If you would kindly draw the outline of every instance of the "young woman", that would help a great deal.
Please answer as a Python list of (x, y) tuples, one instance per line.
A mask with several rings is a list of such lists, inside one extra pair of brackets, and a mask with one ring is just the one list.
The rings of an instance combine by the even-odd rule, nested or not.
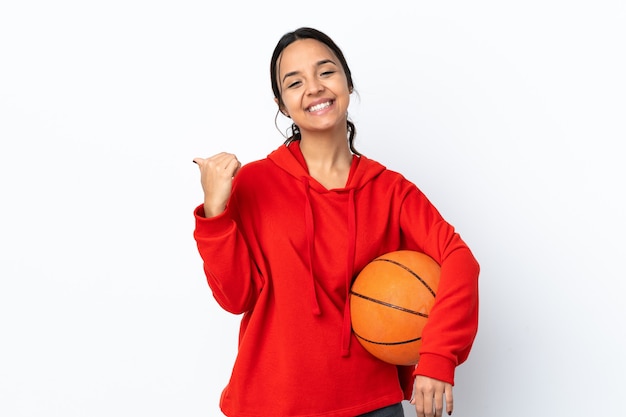
[[(477, 330), (478, 312), (478, 264), (465, 243), (414, 183), (354, 150), (355, 125), (346, 117), (354, 82), (341, 49), (325, 34), (311, 28), (300, 28), (281, 37), (271, 59), (270, 77), (278, 110), (293, 121), (291, 138), (265, 158), (242, 166), (234, 154), (225, 153), (194, 159), (200, 169), (205, 202), (195, 209), (196, 227), (194, 234), (210, 288), (218, 304), (231, 313), (242, 314), (238, 353), (230, 379), (221, 396), (220, 407), (225, 415), (235, 417), (333, 416), (337, 417), (372, 416), (386, 417), (403, 416), (401, 400), (412, 399), (419, 417), (441, 416), (444, 410), (450, 415), (453, 405), (452, 388), (455, 368), (467, 358)], [(362, 348), (351, 331), (348, 297), (351, 281), (367, 263), (381, 254), (403, 248), (427, 253), (442, 266), (436, 302), (424, 331), (419, 364), (415, 367), (394, 366), (377, 359)]]

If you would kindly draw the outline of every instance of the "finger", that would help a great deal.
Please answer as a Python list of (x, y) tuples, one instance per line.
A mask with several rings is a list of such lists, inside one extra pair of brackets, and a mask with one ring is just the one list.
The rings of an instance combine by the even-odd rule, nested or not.
[(217, 165), (226, 165), (230, 159), (235, 158), (236, 158), (234, 154), (223, 152), (219, 152), (221, 153), (216, 154), (209, 158), (209, 159)]
[(434, 413), (435, 417), (442, 417), (443, 410), (444, 394), (443, 392), (438, 392), (435, 394), (434, 401)]
[(233, 158), (228, 164), (226, 168), (226, 171), (232, 176), (230, 177), (234, 177), (240, 168), (241, 167), (241, 163), (235, 158)]
[(415, 406), (416, 413), (417, 417), (425, 417), (424, 401), (424, 397), (422, 393), (420, 392), (416, 392), (412, 400), (412, 404), (416, 405)]
[(219, 171), (224, 171), (228, 170), (229, 166), (233, 160), (237, 161), (236, 155), (231, 154), (222, 152), (211, 157), (207, 159), (207, 168), (212, 170)]
[(220, 176), (229, 177), (233, 177), (238, 170), (241, 164), (237, 159), (235, 155), (223, 153), (211, 158), (210, 159), (207, 167), (217, 172)]
[(224, 152), (221, 152), (206, 158), (195, 157), (192, 161), (195, 163), (199, 165), (208, 164), (219, 163), (219, 161), (231, 154), (228, 154)]
[(447, 383), (445, 391), (446, 403), (446, 411), (448, 415), (451, 415), (453, 411), (453, 402), (454, 404), (453, 397), (453, 392), (452, 385), (448, 384)]
[(434, 417), (435, 415), (434, 410), (434, 406), (433, 395), (426, 395), (425, 394), (423, 403), (424, 415), (426, 417)]

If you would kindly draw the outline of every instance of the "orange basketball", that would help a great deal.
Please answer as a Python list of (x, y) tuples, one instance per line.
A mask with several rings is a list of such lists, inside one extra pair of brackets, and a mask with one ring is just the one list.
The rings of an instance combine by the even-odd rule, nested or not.
[(416, 251), (400, 250), (383, 255), (375, 259), (365, 266), (355, 279), (350, 292), (350, 305), (353, 332), (366, 350), (383, 361), (398, 365), (415, 365), (418, 361), (422, 330), (427, 322), (430, 311), (434, 303), (440, 275), (440, 265), (429, 256)]

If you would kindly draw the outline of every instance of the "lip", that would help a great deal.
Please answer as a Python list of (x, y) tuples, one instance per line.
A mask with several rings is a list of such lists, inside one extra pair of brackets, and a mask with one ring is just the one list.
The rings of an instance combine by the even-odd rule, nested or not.
[(311, 111), (311, 108), (321, 104), (328, 103), (329, 103), (329, 105), (317, 111), (321, 111), (329, 108), (335, 104), (335, 99), (324, 98), (323, 99), (319, 99), (309, 104), (305, 109), (306, 111), (311, 113), (316, 112), (316, 111)]

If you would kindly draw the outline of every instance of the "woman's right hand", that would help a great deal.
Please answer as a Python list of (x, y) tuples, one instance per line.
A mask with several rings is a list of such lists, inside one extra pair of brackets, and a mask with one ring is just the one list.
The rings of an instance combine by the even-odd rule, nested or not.
[(228, 153), (222, 152), (208, 158), (196, 158), (192, 160), (199, 166), (201, 175), (201, 182), (204, 193), (204, 207), (205, 217), (213, 217), (222, 213), (225, 209), (232, 190), (232, 181), (241, 166), (235, 155)]

